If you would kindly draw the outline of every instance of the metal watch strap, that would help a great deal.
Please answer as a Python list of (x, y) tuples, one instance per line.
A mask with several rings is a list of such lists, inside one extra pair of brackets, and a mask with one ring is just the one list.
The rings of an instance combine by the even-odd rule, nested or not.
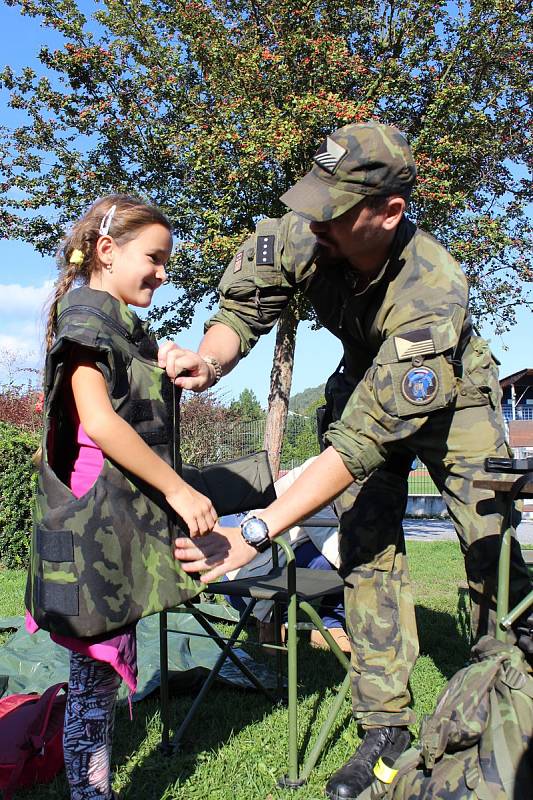
[(222, 376), (222, 368), (220, 362), (215, 358), (211, 356), (201, 356), (205, 362), (213, 367), (215, 374), (215, 379), (211, 386), (216, 385), (220, 380)]
[(256, 545), (249, 542), (246, 542), (256, 549), (258, 553), (262, 553), (269, 549), (272, 545), (272, 541), (267, 537), (266, 539)]

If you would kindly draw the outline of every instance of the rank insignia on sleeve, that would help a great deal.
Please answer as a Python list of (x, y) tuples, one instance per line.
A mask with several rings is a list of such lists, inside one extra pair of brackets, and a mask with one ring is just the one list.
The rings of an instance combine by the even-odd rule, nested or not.
[(435, 349), (430, 328), (424, 328), (413, 331), (407, 332), (399, 336), (394, 336), (394, 342), (398, 359), (403, 360), (416, 356), (435, 354)]
[(257, 236), (256, 259), (257, 266), (274, 266), (274, 250), (275, 236), (272, 235)]
[(241, 251), (236, 255), (234, 263), (233, 272), (235, 273), (239, 272), (242, 268), (243, 256), (243, 252)]
[(407, 371), (402, 378), (401, 389), (404, 398), (410, 402), (418, 406), (429, 404), (435, 397), (437, 393), (439, 384), (436, 373), (430, 368), (425, 366), (411, 368)]

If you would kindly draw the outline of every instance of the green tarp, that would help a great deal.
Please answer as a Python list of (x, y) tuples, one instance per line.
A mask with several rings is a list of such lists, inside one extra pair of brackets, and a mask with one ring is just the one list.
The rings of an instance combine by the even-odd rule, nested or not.
[[(42, 631), (29, 635), (25, 630), (22, 617), (0, 618), (0, 631), (15, 631), (13, 635), (0, 649), (0, 696), (16, 693), (43, 692), (49, 685), (68, 680), (69, 664), (69, 651), (54, 643), (46, 632)], [(192, 614), (168, 614), (168, 627), (180, 631), (168, 635), (169, 666), (170, 677), (175, 687), (180, 690), (192, 689), (205, 678), (220, 654), (218, 646), (208, 637)], [(139, 621), (137, 628), (139, 678), (137, 691), (132, 698), (134, 702), (142, 699), (157, 689), (160, 684), (159, 657), (159, 616), (155, 615)], [(272, 670), (266, 665), (257, 662), (238, 647), (235, 652), (268, 688), (274, 688), (276, 680)], [(214, 603), (203, 603), (198, 606), (215, 621), (234, 623), (238, 618), (237, 612), (230, 608)], [(254, 687), (230, 661), (226, 660), (219, 678), (228, 684), (247, 689)], [(127, 687), (122, 684), (119, 697), (124, 700), (127, 696)]]

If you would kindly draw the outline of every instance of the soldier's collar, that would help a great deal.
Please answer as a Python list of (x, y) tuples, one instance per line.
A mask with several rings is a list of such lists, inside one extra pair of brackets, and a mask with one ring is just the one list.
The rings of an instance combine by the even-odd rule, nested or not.
[(121, 302), (105, 291), (96, 290), (85, 285), (71, 290), (62, 297), (58, 305), (58, 316), (67, 309), (75, 306), (85, 308), (89, 314), (91, 308), (103, 313), (122, 328), (134, 342), (140, 342), (146, 335), (146, 330), (142, 321), (130, 307)]

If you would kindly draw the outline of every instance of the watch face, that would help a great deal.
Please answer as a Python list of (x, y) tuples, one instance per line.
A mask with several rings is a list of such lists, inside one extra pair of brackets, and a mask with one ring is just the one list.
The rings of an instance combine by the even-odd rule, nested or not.
[(257, 544), (263, 541), (268, 535), (268, 529), (266, 523), (259, 519), (255, 518), (252, 518), (243, 523), (242, 528), (242, 533), (246, 541), (252, 544)]

